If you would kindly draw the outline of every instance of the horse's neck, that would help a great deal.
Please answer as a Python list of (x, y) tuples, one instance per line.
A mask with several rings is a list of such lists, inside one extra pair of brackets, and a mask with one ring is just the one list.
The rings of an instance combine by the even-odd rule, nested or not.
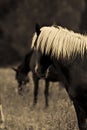
[(33, 50), (32, 50), (28, 53), (27, 53), (22, 64), (23, 71), (24, 70), (27, 74), (30, 70), (30, 65), (31, 57), (33, 53)]

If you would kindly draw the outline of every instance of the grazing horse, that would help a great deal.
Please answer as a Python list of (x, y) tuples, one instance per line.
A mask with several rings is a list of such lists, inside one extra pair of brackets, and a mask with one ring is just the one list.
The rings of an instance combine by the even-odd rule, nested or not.
[(32, 42), (31, 48), (33, 48), (36, 52), (36, 62), (35, 71), (38, 76), (41, 77), (44, 75), (45, 78), (46, 76), (47, 71), (49, 67), (50, 66), (54, 66), (58, 76), (57, 75), (57, 80), (62, 82), (69, 96), (73, 103), (76, 113), (78, 122), (79, 130), (87, 130), (87, 36), (77, 33), (74, 32), (65, 28), (63, 28), (59, 26), (45, 26), (41, 28), (39, 26), (36, 26), (36, 30), (33, 37)]
[[(19, 94), (22, 94), (23, 86), (21, 85), (25, 85), (28, 81), (29, 83), (29, 79), (28, 74), (31, 70), (32, 72), (32, 73), (34, 84), (34, 105), (37, 103), (38, 89), (39, 80), (41, 79), (40, 77), (36, 75), (34, 70), (35, 66), (35, 58), (36, 52), (35, 54), (34, 50), (32, 50), (27, 54), (26, 54), (24, 59), (22, 63), (19, 65), (17, 69), (16, 68), (12, 68), (14, 71), (15, 69), (16, 75), (16, 79), (18, 82), (18, 90)], [(45, 100), (46, 106), (48, 106), (48, 102), (49, 88), (49, 83), (50, 81), (55, 82), (57, 81), (56, 77), (57, 73), (56, 74), (55, 70), (53, 66), (50, 66), (48, 71), (48, 78), (43, 79), (45, 80), (45, 91), (44, 89)], [(52, 74), (49, 75), (49, 73), (50, 73)]]

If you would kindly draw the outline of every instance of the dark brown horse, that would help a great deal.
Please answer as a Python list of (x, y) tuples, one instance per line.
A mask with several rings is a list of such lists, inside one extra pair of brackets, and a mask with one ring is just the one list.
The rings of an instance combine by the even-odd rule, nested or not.
[(82, 35), (61, 27), (57, 26), (45, 27), (39, 28), (39, 26), (36, 26), (36, 31), (33, 38), (32, 43), (32, 47), (36, 52), (36, 62), (35, 71), (38, 76), (39, 74), (39, 77), (43, 77), (41, 76), (47, 77), (47, 73), (50, 66), (53, 66), (57, 73), (57, 81), (61, 81), (64, 85), (67, 92), (70, 98), (73, 102), (74, 107), (76, 112), (78, 123), (79, 129), (82, 130), (87, 130), (87, 36)]

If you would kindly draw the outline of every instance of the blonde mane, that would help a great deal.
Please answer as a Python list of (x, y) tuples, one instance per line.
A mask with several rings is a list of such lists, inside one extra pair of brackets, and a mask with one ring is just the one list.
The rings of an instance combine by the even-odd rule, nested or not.
[(63, 28), (59, 26), (57, 27), (52, 26), (50, 27), (43, 27), (41, 28), (41, 32), (39, 36), (37, 38), (37, 34), (35, 33), (32, 40), (32, 49), (34, 46), (37, 50), (40, 49), (42, 53), (45, 52), (47, 54), (49, 54), (51, 50), (52, 56), (54, 56), (58, 58), (61, 56), (64, 58), (67, 57), (69, 58), (70, 56), (74, 56), (78, 54), (80, 54), (82, 56), (84, 55), (85, 51), (87, 48), (87, 37), (78, 33), (76, 33), (65, 28)]

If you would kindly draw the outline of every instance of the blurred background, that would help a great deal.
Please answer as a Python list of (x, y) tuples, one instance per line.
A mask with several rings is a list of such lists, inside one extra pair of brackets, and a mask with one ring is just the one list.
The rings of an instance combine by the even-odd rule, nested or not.
[(32, 36), (35, 30), (34, 29), (35, 23), (39, 23), (41, 26), (46, 25), (50, 25), (55, 24), (63, 26), (73, 30), (76, 32), (85, 33), (87, 32), (87, 0), (0, 0), (0, 65), (1, 67), (5, 67), (13, 65), (17, 63), (22, 60), (24, 56), (30, 49), (31, 42), (32, 38)]

